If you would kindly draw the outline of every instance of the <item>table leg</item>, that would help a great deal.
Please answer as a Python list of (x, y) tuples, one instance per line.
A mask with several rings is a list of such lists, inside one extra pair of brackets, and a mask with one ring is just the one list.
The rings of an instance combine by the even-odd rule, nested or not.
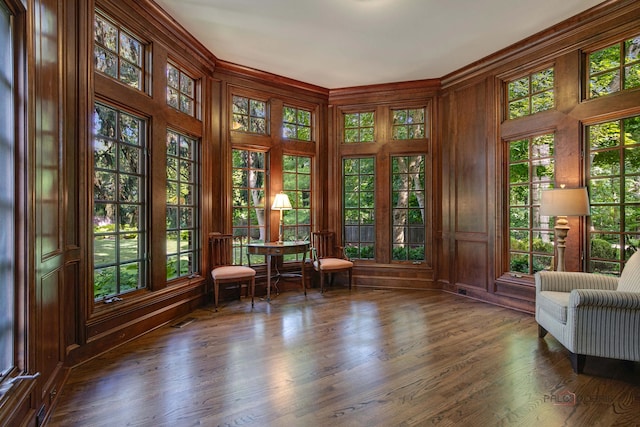
[(267, 267), (267, 302), (271, 301), (270, 297), (271, 281), (271, 255), (267, 253), (266, 257)]
[(304, 250), (302, 256), (302, 267), (301, 265), (302, 271), (301, 275), (302, 277), (302, 285), (304, 290), (304, 294), (306, 297), (307, 293), (306, 289), (305, 272), (305, 266), (306, 254), (306, 250)]

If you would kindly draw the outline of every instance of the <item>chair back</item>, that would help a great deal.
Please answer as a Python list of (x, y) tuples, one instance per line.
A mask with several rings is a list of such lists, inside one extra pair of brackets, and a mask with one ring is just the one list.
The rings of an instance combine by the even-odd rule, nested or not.
[(222, 234), (218, 232), (209, 233), (210, 257), (210, 268), (212, 269), (217, 267), (233, 265), (232, 248), (232, 234)]
[(342, 257), (342, 254), (336, 254), (335, 233), (331, 231), (324, 230), (322, 231), (312, 232), (311, 237), (311, 246), (314, 248), (315, 256), (320, 259), (322, 258), (337, 257), (335, 256)]
[(617, 289), (618, 291), (633, 292), (640, 292), (640, 251), (636, 251), (629, 259), (626, 263), (624, 267), (619, 280)]

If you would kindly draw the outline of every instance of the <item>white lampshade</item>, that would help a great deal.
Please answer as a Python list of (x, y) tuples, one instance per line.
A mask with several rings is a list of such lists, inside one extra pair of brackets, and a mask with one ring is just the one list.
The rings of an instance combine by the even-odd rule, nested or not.
[(542, 193), (540, 209), (540, 215), (545, 216), (582, 216), (589, 215), (590, 211), (588, 195), (586, 188), (576, 188), (572, 189), (560, 188), (544, 191)]
[(281, 193), (276, 194), (274, 201), (272, 205), (272, 210), (291, 210), (292, 206), (288, 197), (286, 194), (281, 192)]

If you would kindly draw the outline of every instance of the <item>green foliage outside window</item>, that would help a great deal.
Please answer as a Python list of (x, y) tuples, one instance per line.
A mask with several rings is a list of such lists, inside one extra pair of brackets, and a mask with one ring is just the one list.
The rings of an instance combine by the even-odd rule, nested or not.
[(367, 157), (363, 158), (343, 158), (343, 200), (344, 236), (345, 250), (349, 257), (356, 259), (373, 259), (375, 242), (375, 157)]
[(235, 131), (266, 135), (268, 132), (267, 102), (234, 95), (232, 98), (232, 120), (231, 129)]
[[(265, 208), (266, 186), (266, 153), (247, 150), (232, 150), (232, 225), (234, 256), (234, 264), (247, 264), (246, 251), (246, 245), (251, 242), (264, 242), (266, 234)], [(264, 263), (264, 257), (260, 257), (255, 259), (255, 263)]]
[(120, 27), (101, 14), (96, 13), (94, 23), (94, 64), (95, 70), (112, 78), (120, 81), (131, 87), (141, 90), (143, 89), (143, 60), (144, 45), (128, 31)]
[(392, 189), (391, 193), (392, 203), (392, 236), (391, 240), (392, 257), (394, 261), (425, 261), (426, 227), (425, 172), (425, 155), (417, 156), (392, 156)]
[(588, 82), (589, 90), (588, 97), (594, 98), (629, 89), (640, 87), (640, 36), (637, 36), (588, 54)]
[(294, 107), (284, 106), (283, 111), (283, 138), (288, 139), (292, 139), (304, 141), (312, 141), (311, 112)]
[(195, 80), (187, 75), (187, 74), (172, 64), (168, 63), (167, 66), (167, 104), (180, 111), (191, 116), (195, 116)]
[(360, 113), (344, 113), (344, 143), (351, 143), (374, 142), (374, 135), (375, 117), (374, 112), (364, 112)]
[(623, 264), (638, 247), (640, 236), (640, 115), (620, 120), (611, 121), (590, 126), (587, 129), (590, 165), (589, 170), (589, 184), (591, 209), (590, 222), (589, 271), (607, 274), (618, 275), (623, 268)]
[(198, 141), (194, 139), (173, 131), (167, 131), (167, 189), (166, 230), (167, 278), (168, 280), (189, 275), (199, 270), (198, 263), (199, 255), (199, 228), (198, 193), (197, 189), (199, 172), (198, 151)]
[(144, 196), (146, 186), (145, 135), (145, 122), (141, 119), (105, 105), (96, 103), (94, 111), (93, 168), (93, 232), (94, 298), (98, 299), (119, 294), (144, 287), (146, 263), (146, 206)]
[[(284, 232), (283, 239), (286, 241), (310, 241), (311, 232), (313, 228), (312, 223), (312, 161), (311, 157), (305, 156), (283, 155), (283, 191), (288, 195), (293, 209), (283, 211)], [(294, 254), (283, 257), (286, 261), (299, 259), (302, 254)]]
[(508, 197), (509, 229), (509, 270), (514, 273), (533, 274), (538, 271), (552, 268), (554, 248), (553, 218), (544, 217), (539, 214), (541, 192), (553, 186), (555, 172), (554, 165), (555, 139), (554, 134), (544, 134), (537, 136), (508, 142), (508, 174), (509, 190)]
[(555, 105), (554, 94), (554, 68), (550, 68), (530, 74), (521, 78), (507, 83), (508, 107), (508, 118), (513, 119), (526, 116), (553, 109)]
[(392, 139), (397, 140), (421, 139), (426, 138), (426, 119), (425, 108), (410, 109), (392, 110)]

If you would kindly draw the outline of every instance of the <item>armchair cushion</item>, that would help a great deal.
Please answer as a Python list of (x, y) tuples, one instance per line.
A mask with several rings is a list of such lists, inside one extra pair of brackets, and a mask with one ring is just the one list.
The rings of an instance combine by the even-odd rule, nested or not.
[(567, 306), (569, 305), (570, 293), (566, 292), (548, 291), (543, 291), (538, 295), (539, 299), (538, 304), (541, 309), (546, 311), (551, 316), (566, 325), (567, 317)]

